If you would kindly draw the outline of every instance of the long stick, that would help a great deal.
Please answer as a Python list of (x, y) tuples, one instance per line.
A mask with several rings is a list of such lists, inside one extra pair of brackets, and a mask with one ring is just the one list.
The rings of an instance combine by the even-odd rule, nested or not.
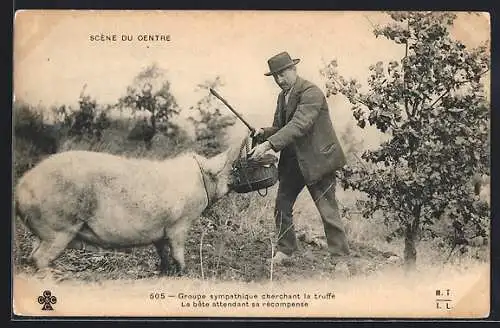
[(274, 244), (272, 238), (273, 237), (270, 237), (271, 247), (271, 251), (270, 268), (270, 280), (271, 284), (273, 280), (273, 274), (274, 250)]
[(215, 89), (210, 88), (210, 92), (216, 97), (224, 103), (240, 120), (249, 128), (253, 135), (253, 132), (254, 134), (256, 130), (235, 110), (233, 109), (231, 105), (227, 103), (227, 101), (214, 90)]
[(201, 272), (202, 280), (206, 279), (205, 278), (204, 276), (203, 259), (203, 243), (204, 231), (202, 231), (200, 242), (199, 252), (200, 254), (200, 260)]

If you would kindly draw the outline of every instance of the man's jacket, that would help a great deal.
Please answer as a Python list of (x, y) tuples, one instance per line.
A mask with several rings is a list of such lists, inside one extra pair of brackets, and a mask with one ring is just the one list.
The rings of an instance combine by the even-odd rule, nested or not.
[[(272, 127), (264, 128), (264, 135), (271, 145), (273, 150), (277, 152), (286, 148), (294, 151), (306, 184), (313, 184), (326, 174), (337, 170), (344, 166), (346, 162), (345, 156), (333, 127), (326, 99), (322, 91), (315, 85), (310, 82), (298, 77), (291, 91), (286, 105), (283, 91), (278, 95), (277, 106)], [(280, 157), (284, 156), (283, 151)]]

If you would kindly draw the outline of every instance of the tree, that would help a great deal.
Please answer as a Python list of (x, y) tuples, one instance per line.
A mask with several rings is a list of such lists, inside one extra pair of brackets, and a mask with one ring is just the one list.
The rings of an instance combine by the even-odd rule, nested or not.
[(453, 224), (458, 237), (466, 229), (473, 229), (476, 234), (484, 235), (489, 225), (489, 209), (475, 197), (468, 186), (473, 175), (477, 173), (489, 173), (489, 101), (486, 97), (481, 77), (489, 70), (489, 59), (486, 46), (470, 49), (460, 42), (451, 38), (448, 28), (454, 23), (457, 15), (450, 13), (406, 12), (389, 13), (392, 23), (374, 28), (375, 37), (382, 36), (404, 47), (405, 56), (399, 61), (392, 61), (386, 64), (379, 62), (369, 67), (368, 90), (362, 92), (362, 86), (354, 79), (346, 79), (339, 74), (336, 60), (331, 61), (322, 71), (327, 80), (327, 95), (343, 94), (352, 105), (352, 113), (360, 127), (364, 128), (367, 123), (390, 136), (377, 150), (363, 152), (362, 158), (371, 163), (371, 166), (348, 166), (343, 171), (341, 181), (344, 188), (353, 188), (367, 193), (368, 197), (364, 204), (364, 216), (369, 217), (376, 211), (382, 211), (386, 217), (387, 222), (398, 222), (399, 229), (394, 233), (405, 235), (405, 263), (408, 268), (415, 268), (417, 255), (416, 247), (422, 228), (430, 227), (439, 219), (446, 208), (454, 208)]
[[(178, 127), (170, 119), (179, 114), (180, 110), (176, 101), (170, 90), (170, 82), (166, 79), (165, 72), (159, 68), (155, 63), (140, 72), (134, 79), (132, 85), (128, 86), (124, 97), (120, 98), (118, 102), (118, 107), (128, 107), (135, 111), (143, 111), (149, 113), (149, 121), (150, 125), (138, 124), (137, 128), (132, 131), (128, 138), (144, 140), (147, 146), (151, 146), (151, 141), (154, 135), (160, 130), (168, 135), (172, 131), (177, 131)], [(158, 124), (161, 123), (161, 128)]]
[(218, 153), (222, 150), (224, 143), (224, 139), (227, 132), (227, 128), (235, 124), (235, 120), (234, 116), (228, 115), (223, 115), (217, 106), (213, 102), (215, 98), (210, 95), (209, 90), (210, 88), (215, 89), (223, 85), (220, 77), (216, 77), (213, 81), (207, 81), (204, 83), (198, 85), (198, 91), (202, 91), (206, 94), (197, 102), (195, 106), (191, 107), (197, 117), (190, 115), (189, 120), (193, 123), (195, 130), (195, 139), (200, 148), (200, 152), (207, 156), (212, 156)]

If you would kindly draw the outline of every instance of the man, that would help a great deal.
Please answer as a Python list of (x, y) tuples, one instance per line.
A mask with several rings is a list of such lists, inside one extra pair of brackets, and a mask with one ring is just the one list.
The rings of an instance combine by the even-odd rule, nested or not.
[(272, 127), (258, 129), (255, 136), (265, 141), (251, 150), (252, 158), (258, 159), (271, 149), (280, 153), (280, 159), (278, 164), (279, 184), (274, 216), (279, 234), (274, 263), (280, 264), (289, 260), (293, 252), (297, 250), (297, 244), (292, 213), (294, 204), (298, 196), (306, 185), (321, 216), (328, 245), (329, 252), (334, 256), (348, 255), (350, 251), (335, 197), (336, 171), (345, 165), (345, 156), (334, 131), (325, 96), (319, 88), (310, 82), (303, 79), (297, 75), (296, 65), (300, 60), (291, 58), (287, 52), (283, 52), (267, 60), (270, 71), (265, 76), (272, 76), (282, 90), (278, 97), (276, 110)]

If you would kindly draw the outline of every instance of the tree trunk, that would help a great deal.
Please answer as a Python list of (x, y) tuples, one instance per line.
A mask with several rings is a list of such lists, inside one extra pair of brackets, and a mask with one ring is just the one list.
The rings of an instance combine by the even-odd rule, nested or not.
[(151, 102), (150, 108), (151, 116), (151, 120), (152, 132), (151, 134), (146, 141), (146, 148), (147, 150), (151, 150), (152, 146), (152, 139), (156, 134), (156, 129), (157, 131), (156, 124), (156, 115), (154, 106), (156, 106), (152, 103)]
[(404, 261), (406, 271), (411, 271), (416, 269), (417, 251), (416, 247), (418, 242), (419, 234), (418, 235), (419, 229), (419, 219), (420, 213), (418, 213), (418, 216), (415, 216), (412, 222), (406, 226), (405, 235)]
[(416, 269), (417, 249), (416, 251), (417, 236), (416, 232), (411, 228), (411, 225), (408, 225), (405, 232), (405, 241), (404, 256), (404, 260), (405, 268), (410, 271)]
[(151, 123), (153, 131), (153, 135), (156, 134), (156, 120), (155, 111), (153, 107), (151, 110)]

